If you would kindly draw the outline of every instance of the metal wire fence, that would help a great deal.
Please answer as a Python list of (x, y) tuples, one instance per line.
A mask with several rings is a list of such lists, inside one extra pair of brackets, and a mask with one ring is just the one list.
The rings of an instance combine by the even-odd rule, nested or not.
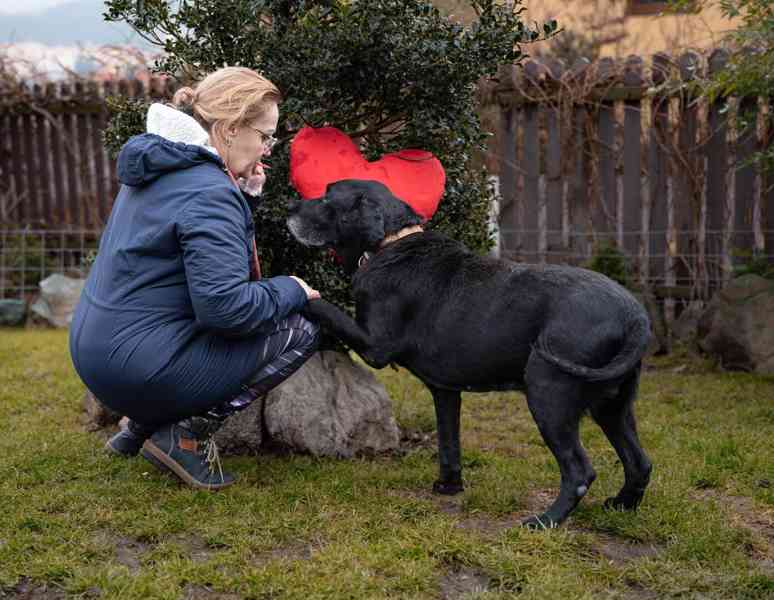
[(25, 228), (21, 229), (0, 229), (0, 299), (17, 299), (28, 300), (39, 292), (39, 282), (55, 272), (74, 277), (84, 277), (88, 271), (88, 266), (97, 249), (101, 231), (90, 229), (67, 229), (51, 230)]

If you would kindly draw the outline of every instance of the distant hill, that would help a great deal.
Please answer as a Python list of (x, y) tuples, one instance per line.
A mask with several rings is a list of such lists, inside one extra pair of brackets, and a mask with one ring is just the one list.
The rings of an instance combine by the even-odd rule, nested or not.
[(103, 0), (73, 0), (34, 14), (9, 14), (0, 12), (0, 44), (24, 42), (36, 42), (53, 46), (79, 44), (129, 44), (139, 47), (148, 48), (148, 44), (138, 36), (126, 24), (109, 23), (104, 21), (102, 15), (105, 10)]

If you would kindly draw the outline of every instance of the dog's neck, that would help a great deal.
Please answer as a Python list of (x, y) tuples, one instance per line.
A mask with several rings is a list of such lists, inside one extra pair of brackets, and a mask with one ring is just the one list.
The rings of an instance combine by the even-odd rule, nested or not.
[[(413, 234), (423, 232), (423, 229), (421, 225), (411, 225), (413, 226), (406, 227), (396, 232), (385, 237), (379, 245), (377, 252), (383, 249), (390, 244), (395, 242), (404, 237)], [(373, 253), (366, 251), (361, 256), (358, 261), (358, 267), (362, 268), (370, 259), (373, 255)]]
[(388, 245), (404, 237), (415, 233), (419, 233), (423, 231), (422, 225), (414, 225), (412, 226), (406, 227), (393, 234), (386, 236), (379, 245), (379, 249), (382, 249)]

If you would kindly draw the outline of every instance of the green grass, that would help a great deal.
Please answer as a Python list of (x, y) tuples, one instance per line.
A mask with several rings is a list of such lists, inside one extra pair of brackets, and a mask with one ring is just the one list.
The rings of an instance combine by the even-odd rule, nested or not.
[(567, 524), (554, 532), (529, 532), (518, 527), (519, 519), (546, 504), (558, 483), (558, 467), (540, 439), (521, 394), (466, 395), (463, 402), (463, 440), (466, 492), (457, 498), (438, 498), (428, 492), (437, 472), (432, 444), (433, 416), (431, 397), (413, 377), (387, 369), (378, 373), (390, 391), (399, 423), (421, 440), (410, 450), (390, 456), (345, 460), (271, 456), (227, 458), (224, 464), (241, 479), (238, 485), (216, 494), (190, 490), (161, 475), (140, 458), (121, 461), (102, 452), (103, 432), (87, 432), (81, 410), (83, 388), (69, 362), (65, 332), (0, 330), (0, 596), (22, 597), (22, 588), (38, 593), (111, 598), (411, 598), (774, 598), (774, 379), (719, 372), (686, 354), (649, 362), (637, 407), (641, 438), (655, 465), (653, 480), (638, 513), (607, 512), (600, 504), (621, 485), (622, 473), (614, 452), (593, 423), (583, 422), (583, 438), (599, 478)]

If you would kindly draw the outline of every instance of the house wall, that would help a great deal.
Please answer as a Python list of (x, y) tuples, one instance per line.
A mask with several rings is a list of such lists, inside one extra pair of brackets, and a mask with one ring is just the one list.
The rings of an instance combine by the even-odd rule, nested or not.
[(630, 54), (647, 55), (662, 51), (673, 52), (688, 49), (703, 49), (717, 46), (726, 32), (733, 27), (733, 22), (724, 17), (716, 6), (707, 8), (698, 13), (684, 14), (665, 14), (641, 15), (629, 14), (627, 10), (628, 0), (526, 0), (522, 3), (527, 9), (523, 16), (528, 20), (541, 22), (554, 17), (562, 27), (580, 32), (596, 31), (598, 36), (601, 27), (607, 28), (612, 33), (624, 33), (623, 39), (602, 46), (602, 56), (622, 57)]
[[(725, 33), (734, 26), (734, 22), (724, 17), (717, 6), (707, 7), (699, 13), (636, 15), (627, 10), (628, 0), (522, 0), (522, 5), (527, 9), (522, 15), (525, 20), (541, 22), (553, 18), (558, 20), (560, 27), (590, 36), (618, 38), (623, 34), (622, 39), (603, 45), (601, 56), (624, 57), (630, 54), (648, 55), (658, 52), (676, 52), (688, 49), (703, 49), (716, 47)], [(466, 0), (432, 0), (434, 4), (447, 14), (451, 14), (465, 22), (474, 16)], [(528, 46), (527, 51), (533, 55), (536, 47)], [(542, 42), (534, 46), (544, 45), (551, 42)]]

